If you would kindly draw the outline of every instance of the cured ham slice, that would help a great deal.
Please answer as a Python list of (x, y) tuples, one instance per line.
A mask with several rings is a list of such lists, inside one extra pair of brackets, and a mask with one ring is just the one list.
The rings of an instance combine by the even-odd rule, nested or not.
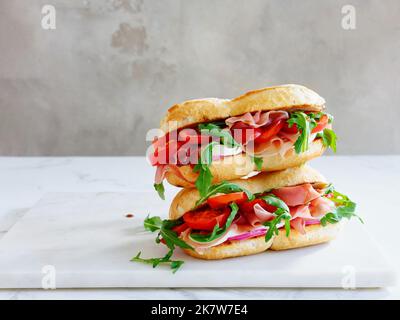
[(311, 201), (309, 208), (312, 217), (319, 217), (324, 215), (333, 210), (335, 206), (333, 202), (332, 201), (325, 197), (320, 197)]
[[(232, 131), (232, 135), (236, 142), (238, 142), (245, 150), (245, 146), (249, 144), (257, 138), (261, 133), (256, 131), (257, 129), (253, 128), (249, 127), (250, 128), (246, 128), (237, 130), (233, 128)], [(262, 130), (260, 129), (258, 129), (258, 130)]]
[(194, 182), (196, 181), (191, 181), (185, 178), (176, 165), (159, 165), (156, 170), (155, 177), (155, 184), (159, 184), (162, 183), (165, 178), (166, 173), (169, 171), (171, 171), (180, 178), (184, 180), (194, 186)]
[(320, 220), (306, 220), (305, 222), (305, 226), (312, 225), (320, 224)]
[(160, 146), (156, 148), (153, 154), (150, 158), (151, 163), (154, 165), (175, 164), (179, 163), (178, 162), (177, 153), (182, 144), (183, 143), (175, 140), (170, 140), (164, 145)]
[(269, 221), (275, 217), (274, 213), (269, 212), (263, 208), (258, 204), (255, 204), (252, 210), (245, 211), (241, 212), (241, 213), (250, 225), (254, 227), (256, 226), (260, 226), (263, 222)]
[(244, 212), (242, 213), (248, 224), (249, 224), (254, 227), (260, 225), (260, 220), (258, 216), (256, 215), (254, 211), (247, 211), (249, 212)]
[[(281, 130), (277, 135), (267, 142), (254, 145), (255, 132), (249, 128), (256, 129), (270, 124), (275, 121), (283, 120), (289, 118), (289, 114), (285, 111), (259, 111), (252, 114), (248, 113), (239, 116), (228, 118), (225, 122), (229, 128), (236, 127), (236, 123), (242, 125), (250, 130), (246, 129), (239, 131), (239, 137), (235, 136), (235, 140), (241, 143), (245, 152), (250, 155), (265, 156), (278, 154), (282, 157), (284, 157), (288, 151), (292, 148), (300, 133), (289, 133)], [(312, 142), (316, 138), (316, 133), (310, 136), (309, 142)]]
[(158, 165), (156, 170), (155, 177), (155, 184), (160, 184), (165, 178), (166, 173), (168, 168), (168, 165)]
[[(290, 209), (290, 213), (292, 217), (291, 221), (290, 222), (291, 227), (297, 231), (302, 234), (306, 234), (305, 227), (306, 225), (317, 224), (319, 223), (319, 218), (317, 217), (312, 216), (310, 212), (310, 204), (306, 204), (308, 205), (300, 205), (295, 207), (291, 207)], [(318, 199), (314, 200), (315, 201)]]
[(262, 143), (255, 146), (254, 145), (254, 150), (251, 150), (251, 147), (247, 146), (245, 152), (250, 153), (253, 151), (254, 154), (258, 156), (266, 156), (270, 155), (279, 154), (283, 157), (287, 152), (289, 150), (293, 147), (293, 142), (289, 141), (285, 141), (281, 138), (279, 136), (275, 136), (277, 137), (271, 139), (270, 141), (266, 143)]
[(289, 133), (282, 131), (280, 131), (278, 135), (279, 135), (279, 137), (287, 141), (289, 141), (293, 143), (294, 144), (298, 137), (299, 137), (300, 133)]
[(300, 205), (305, 204), (319, 197), (320, 197), (320, 193), (319, 193), (313, 188), (311, 184), (304, 184), (296, 186), (279, 188), (271, 192), (282, 200), (289, 206), (296, 206)]
[(309, 209), (309, 205), (301, 205), (294, 207), (290, 207), (290, 213), (292, 217), (292, 219), (301, 218), (301, 219), (318, 220), (318, 219), (312, 216)]
[(268, 211), (261, 207), (258, 203), (253, 206), (255, 215), (258, 217), (260, 223), (262, 223), (271, 220), (275, 217), (275, 214)]
[(283, 157), (293, 146), (297, 139), (300, 133), (286, 133), (281, 131), (274, 137), (270, 140), (266, 142), (254, 144), (253, 136), (251, 133), (255, 131), (250, 129), (245, 131), (249, 131), (249, 134), (246, 133), (244, 139), (242, 137), (238, 137), (241, 139), (244, 151), (249, 154), (254, 154), (258, 156), (266, 156), (275, 154), (279, 154)]
[(152, 143), (153, 146), (156, 151), (159, 147), (161, 147), (165, 146), (168, 141), (171, 140), (177, 140), (178, 133), (176, 132), (178, 131), (172, 131), (174, 132), (170, 132), (164, 135), (159, 137), (155, 137)]
[(290, 221), (290, 227), (302, 234), (306, 234), (305, 225), (305, 220), (301, 218), (296, 218)]
[(249, 112), (240, 116), (228, 118), (225, 122), (230, 129), (236, 122), (241, 122), (253, 128), (257, 128), (268, 125), (274, 121), (290, 118), (288, 112), (284, 111), (267, 111), (269, 112), (261, 111), (256, 111), (253, 115)]

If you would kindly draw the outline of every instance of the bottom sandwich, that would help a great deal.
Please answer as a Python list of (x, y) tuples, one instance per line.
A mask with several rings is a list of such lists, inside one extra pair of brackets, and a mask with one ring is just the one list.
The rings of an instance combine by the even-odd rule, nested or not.
[(164, 244), (170, 249), (165, 257), (146, 259), (141, 258), (139, 253), (133, 260), (152, 264), (154, 267), (161, 263), (170, 263), (173, 270), (177, 270), (183, 262), (171, 260), (174, 249), (180, 246), (189, 255), (202, 259), (221, 259), (248, 255), (262, 252), (268, 250), (284, 250), (313, 245), (329, 241), (335, 238), (339, 229), (341, 219), (355, 216), (355, 204), (346, 196), (340, 193), (317, 171), (307, 166), (302, 166), (271, 173), (261, 173), (251, 178), (219, 183), (210, 187), (206, 194), (201, 196), (196, 189), (185, 189), (179, 192), (172, 202), (168, 221), (157, 217), (147, 217), (144, 224), (146, 229), (153, 232), (158, 231), (156, 242)]

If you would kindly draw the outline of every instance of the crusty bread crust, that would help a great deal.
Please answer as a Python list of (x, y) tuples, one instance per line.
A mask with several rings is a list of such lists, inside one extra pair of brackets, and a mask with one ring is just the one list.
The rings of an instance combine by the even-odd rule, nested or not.
[(243, 114), (247, 112), (277, 110), (289, 110), (320, 111), (324, 109), (325, 100), (315, 92), (301, 85), (289, 84), (279, 86), (269, 87), (248, 92), (232, 100), (226, 99), (211, 98), (191, 100), (175, 105), (168, 109), (166, 116), (161, 121), (160, 126), (162, 131), (167, 132), (201, 123), (215, 121), (225, 119), (229, 117)]
[(226, 103), (230, 100), (225, 99), (211, 98), (190, 100), (173, 106), (169, 108), (165, 117), (160, 121), (160, 127), (163, 132), (167, 132), (186, 127), (199, 123), (209, 122), (224, 119), (230, 117), (230, 109)]
[[(231, 182), (241, 186), (253, 193), (259, 193), (278, 188), (289, 186), (293, 186), (305, 183), (322, 183), (326, 184), (327, 180), (316, 170), (306, 165), (302, 165), (304, 166), (289, 168), (285, 170), (268, 173), (261, 173), (253, 177), (246, 179), (238, 179)], [(198, 190), (194, 187), (189, 189), (183, 189), (176, 195), (171, 204), (169, 212), (169, 218), (173, 220), (180, 218), (185, 213), (193, 209), (196, 202), (200, 197)]]
[(291, 111), (295, 110), (314, 111), (318, 112), (324, 109), (325, 100), (315, 92), (301, 85), (288, 84), (284, 85), (264, 88), (248, 92), (228, 102), (228, 104), (231, 110), (231, 115), (234, 116), (240, 115), (248, 112), (276, 110), (284, 110)]
[(273, 239), (265, 243), (265, 237), (263, 236), (258, 237), (237, 241), (232, 241), (226, 242), (217, 246), (209, 248), (200, 253), (193, 250), (185, 249), (184, 248), (184, 252), (189, 255), (196, 258), (208, 260), (222, 259), (255, 254), (263, 252), (270, 248), (273, 241)]
[(316, 225), (310, 225), (305, 227), (306, 231), (304, 235), (295, 230), (291, 229), (289, 237), (286, 237), (285, 230), (280, 230), (278, 235), (276, 235), (273, 241), (272, 245), (270, 249), (278, 251), (297, 248), (314, 245), (322, 243), (327, 242), (334, 239), (337, 235), (340, 230), (340, 222), (335, 224), (329, 224), (324, 227), (324, 226), (318, 224)]
[[(210, 170), (213, 176), (212, 184), (227, 180), (239, 179), (257, 170), (256, 166), (250, 156), (244, 153), (227, 157), (220, 160), (213, 161), (210, 166)], [(276, 171), (285, 169), (291, 167), (298, 166), (314, 158), (321, 156), (325, 150), (321, 140), (317, 139), (311, 143), (309, 149), (305, 152), (298, 154), (295, 153), (294, 149), (289, 150), (287, 154), (283, 157), (278, 154), (263, 157), (263, 163), (261, 171)], [(166, 177), (167, 181), (171, 184), (179, 187), (190, 188), (196, 180), (198, 173), (193, 172), (193, 168), (189, 165), (178, 167), (178, 169), (182, 175), (186, 179), (182, 179), (173, 172), (167, 172)]]

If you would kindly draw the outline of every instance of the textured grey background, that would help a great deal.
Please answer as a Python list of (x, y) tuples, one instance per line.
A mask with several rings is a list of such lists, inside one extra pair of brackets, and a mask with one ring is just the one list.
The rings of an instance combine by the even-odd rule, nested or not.
[[(250, 89), (281, 83), (301, 83), (314, 89), (326, 99), (329, 110), (335, 117), (335, 127), (340, 138), (339, 154), (379, 154), (400, 153), (400, 21), (400, 0), (377, 1), (263, 0), (165, 0), (161, 1), (131, 0), (100, 0), (96, 1), (64, 0), (5, 0), (0, 2), (0, 155), (143, 155), (146, 148), (145, 133), (149, 128), (156, 127), (166, 108), (185, 99), (214, 96), (221, 97), (234, 97)], [(50, 31), (40, 28), (42, 4), (54, 4), (57, 11), (57, 30)], [(357, 30), (346, 31), (341, 28), (342, 6), (349, 3), (357, 9)]]

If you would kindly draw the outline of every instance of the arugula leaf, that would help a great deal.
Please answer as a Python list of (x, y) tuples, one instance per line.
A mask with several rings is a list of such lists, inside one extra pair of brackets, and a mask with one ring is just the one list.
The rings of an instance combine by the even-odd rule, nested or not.
[(332, 193), (332, 197), (328, 198), (336, 204), (336, 208), (331, 212), (324, 215), (320, 220), (321, 225), (325, 226), (329, 223), (338, 223), (343, 218), (351, 219), (353, 217), (357, 217), (361, 223), (364, 223), (362, 219), (357, 215), (355, 214), (356, 204), (350, 200), (347, 196), (338, 192), (331, 187), (327, 193)]
[(184, 263), (184, 261), (178, 260), (171, 260), (171, 268), (173, 273), (175, 273)]
[(183, 265), (184, 261), (178, 260), (172, 260), (170, 259), (173, 253), (173, 250), (170, 250), (164, 257), (158, 258), (153, 258), (145, 259), (140, 257), (141, 253), (140, 251), (135, 257), (134, 257), (129, 261), (139, 262), (143, 263), (150, 264), (155, 268), (156, 267), (160, 264), (170, 264), (173, 273), (174, 273)]
[(261, 171), (262, 170), (263, 158), (254, 156), (253, 155), (252, 159), (255, 164), (258, 171)]
[(210, 186), (206, 193), (207, 194), (202, 195), (200, 199), (196, 202), (196, 207), (203, 203), (204, 202), (210, 197), (218, 193), (222, 193), (226, 194), (234, 192), (241, 192), (241, 191), (245, 192), (249, 200), (253, 200), (254, 196), (251, 192), (240, 186), (231, 182), (223, 181), (221, 182)]
[(336, 145), (337, 137), (334, 131), (330, 129), (326, 128), (323, 131), (318, 133), (317, 136), (317, 137), (322, 139), (323, 145), (326, 147), (330, 147), (336, 154)]
[(195, 241), (204, 243), (206, 242), (210, 242), (223, 236), (224, 234), (231, 225), (239, 209), (238, 205), (234, 202), (230, 204), (231, 210), (231, 212), (224, 226), (220, 227), (217, 223), (215, 226), (211, 234), (203, 234), (193, 233), (189, 235), (190, 238)]
[(286, 233), (286, 236), (289, 236), (290, 232), (290, 221), (291, 217), (289, 209), (285, 202), (280, 199), (274, 195), (270, 195), (262, 196), (261, 199), (265, 200), (269, 204), (278, 208), (275, 212), (276, 217), (272, 220), (268, 221), (264, 223), (264, 227), (265, 226), (269, 227), (265, 236), (265, 241), (268, 242), (274, 235), (278, 235), (279, 231), (278, 224), (280, 224), (282, 220), (284, 220)]
[(241, 145), (236, 141), (234, 139), (229, 130), (226, 130), (222, 129), (220, 125), (213, 123), (207, 123), (205, 124), (199, 124), (199, 128), (201, 132), (212, 136), (218, 137), (222, 140), (222, 144), (223, 144), (228, 147), (241, 147)]
[(278, 224), (280, 224), (283, 219), (285, 223), (286, 236), (289, 236), (290, 232), (290, 221), (291, 217), (289, 213), (280, 208), (278, 208), (275, 212), (276, 216), (274, 219), (266, 222), (265, 221), (263, 225), (268, 227), (267, 233), (266, 233), (265, 237), (265, 241), (268, 242), (274, 235), (278, 235), (279, 231)]
[(217, 238), (218, 238), (218, 233), (221, 229), (219, 226), (219, 224), (216, 224), (210, 234), (199, 234), (194, 233), (189, 235), (189, 237), (193, 240), (200, 242), (209, 242)]
[(356, 204), (350, 200), (349, 197), (337, 191), (332, 187), (331, 190), (332, 196), (333, 197), (329, 199), (331, 200), (336, 204), (340, 206), (350, 204), (348, 203)]
[(199, 174), (196, 180), (195, 185), (201, 195), (207, 194), (206, 193), (210, 186), (212, 181), (212, 177), (213, 177), (209, 168), (208, 165), (196, 164), (193, 170), (194, 172), (198, 172)]
[(307, 114), (311, 119), (314, 119), (319, 121), (324, 115), (328, 117), (328, 122), (329, 124), (333, 122), (334, 118), (331, 114), (326, 113), (322, 112), (311, 112)]
[[(213, 177), (209, 167), (212, 161), (212, 156), (213, 146), (220, 144), (216, 141), (212, 141), (202, 151), (200, 156), (199, 163), (194, 166), (193, 171), (199, 174), (196, 180), (195, 185), (199, 192), (201, 196), (204, 196), (207, 192), (211, 185), (212, 179)], [(240, 144), (235, 141), (231, 134), (228, 130), (224, 130), (220, 127), (224, 124), (214, 123), (208, 123), (204, 124), (199, 124), (199, 128), (201, 132), (212, 136), (219, 137), (221, 142), (225, 145), (229, 147), (240, 147)]]
[(334, 189), (333, 184), (332, 185), (331, 183), (327, 185), (324, 190), (324, 195), (329, 195), (327, 194), (333, 193)]
[(186, 249), (193, 249), (193, 248), (177, 236), (175, 232), (171, 230), (173, 227), (182, 223), (181, 219), (175, 220), (167, 220), (169, 219), (163, 220), (159, 216), (150, 217), (149, 216), (144, 220), (144, 225), (145, 229), (152, 232), (159, 231), (159, 233), (156, 239), (156, 242), (159, 243), (161, 238), (165, 240), (166, 244), (169, 248), (173, 250), (176, 246)]
[(218, 143), (214, 141), (208, 144), (201, 153), (199, 163), (194, 166), (193, 171), (200, 173), (196, 180), (195, 185), (199, 192), (201, 196), (205, 195), (210, 187), (213, 177), (209, 168), (209, 165), (212, 161), (212, 150), (214, 146)]
[(276, 196), (272, 194), (270, 194), (265, 196), (259, 197), (262, 199), (272, 206), (279, 208), (287, 212), (291, 211), (289, 209), (289, 208), (285, 202)]
[(322, 112), (308, 112), (310, 113), (306, 114), (309, 118), (319, 121), (322, 117), (322, 116), (327, 115), (329, 120), (329, 115)]
[(212, 155), (213, 147), (218, 144), (217, 142), (213, 141), (208, 144), (201, 153), (200, 158), (200, 163), (204, 165), (208, 165), (211, 164), (212, 160)]
[(290, 118), (287, 121), (290, 129), (295, 123), (297, 126), (300, 134), (294, 145), (297, 154), (307, 151), (309, 146), (309, 140), (312, 129), (316, 127), (316, 121), (303, 112), (298, 111), (290, 114)]
[(173, 250), (175, 249), (175, 245), (181, 248), (185, 249), (189, 249), (193, 250), (193, 248), (188, 244), (178, 237), (176, 233), (174, 231), (163, 228), (161, 228), (160, 234), (163, 240), (164, 239), (166, 243), (166, 244), (169, 248)]
[(157, 192), (159, 196), (162, 200), (165, 200), (165, 193), (164, 195), (165, 189), (163, 183), (164, 182), (162, 182), (158, 184), (154, 184), (154, 188)]
[(181, 219), (174, 220), (170, 220), (168, 219), (162, 220), (162, 227), (169, 230), (176, 226), (181, 224), (183, 223), (183, 219), (179, 218)]
[(157, 216), (151, 217), (147, 216), (144, 222), (144, 228), (147, 230), (152, 232), (159, 231), (155, 242), (160, 243), (162, 238), (169, 249), (168, 253), (164, 257), (158, 258), (154, 258), (144, 259), (140, 257), (141, 253), (140, 251), (131, 261), (140, 262), (149, 264), (153, 265), (153, 269), (160, 264), (165, 263), (165, 264), (169, 263), (174, 274), (184, 262), (179, 260), (171, 260), (171, 258), (176, 246), (180, 247), (184, 249), (189, 249), (194, 250), (191, 246), (178, 237), (177, 233), (171, 230), (173, 227), (182, 223), (182, 219), (174, 220), (163, 220)]
[(324, 215), (320, 220), (320, 222), (322, 226), (326, 226), (328, 223), (332, 224), (337, 223), (341, 220), (340, 219), (334, 212), (330, 212)]
[(324, 114), (323, 112), (311, 112), (306, 115), (312, 119), (319, 120), (321, 119), (321, 118)]
[(145, 230), (152, 232), (156, 231), (160, 229), (162, 225), (162, 220), (160, 217), (156, 216), (150, 218), (149, 214), (144, 221), (144, 226)]
[[(335, 153), (336, 151), (336, 143), (337, 137), (334, 131), (330, 129), (326, 128), (321, 132), (317, 132), (317, 137), (322, 139), (323, 145), (326, 147), (330, 147)], [(328, 118), (328, 123), (332, 123), (333, 119), (333, 116), (329, 114), (321, 112), (315, 112), (313, 113), (309, 113), (305, 116), (308, 116), (311, 120), (311, 125), (312, 127), (310, 133), (312, 130), (316, 125), (316, 121), (319, 121), (323, 116), (327, 116)]]

